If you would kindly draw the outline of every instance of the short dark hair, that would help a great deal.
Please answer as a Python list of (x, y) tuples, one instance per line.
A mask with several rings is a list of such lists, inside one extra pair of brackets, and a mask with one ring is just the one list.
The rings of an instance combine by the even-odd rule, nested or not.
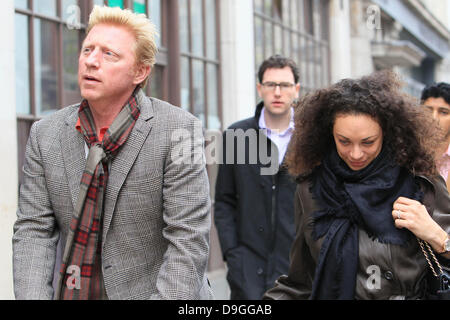
[(450, 84), (444, 82), (440, 82), (438, 83), (434, 83), (424, 88), (423, 92), (422, 90), (421, 100), (422, 104), (426, 100), (431, 97), (433, 98), (437, 98), (441, 97), (445, 100), (447, 104), (450, 104)]
[(262, 83), (264, 74), (266, 70), (272, 68), (281, 69), (286, 67), (290, 67), (292, 71), (296, 85), (299, 81), (299, 71), (297, 65), (293, 59), (282, 56), (277, 54), (270, 57), (264, 61), (263, 62), (260, 66), (258, 72), (258, 78), (260, 83)]

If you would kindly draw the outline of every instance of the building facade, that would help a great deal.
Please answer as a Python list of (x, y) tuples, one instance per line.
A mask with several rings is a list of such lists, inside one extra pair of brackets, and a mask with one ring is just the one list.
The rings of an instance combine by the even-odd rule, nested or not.
[(374, 70), (392, 69), (401, 75), (405, 83), (405, 90), (413, 96), (419, 97), (424, 86), (435, 81), (449, 81), (450, 70), (448, 63), (450, 48), (449, 18), (448, 14), (449, 6), (448, 1), (430, 1), (408, 0), (397, 1), (375, 0), (351, 0), (351, 16), (352, 70), (352, 76), (358, 76)]
[[(405, 80), (408, 92), (417, 96), (424, 85), (434, 81), (449, 81), (450, 71), (449, 17), (450, 4), (445, 0), (181, 0), (5, 0), (0, 16), (4, 25), (0, 34), (0, 64), (1, 68), (0, 91), (6, 102), (0, 111), (0, 121), (5, 132), (0, 139), (0, 147), (6, 151), (1, 159), (0, 212), (0, 255), (0, 299), (13, 299), (11, 240), (25, 147), (31, 124), (62, 107), (78, 102), (80, 98), (77, 82), (78, 55), (84, 36), (89, 13), (94, 5), (120, 6), (147, 15), (159, 29), (157, 62), (146, 90), (149, 95), (166, 100), (187, 110), (202, 120), (207, 134), (220, 132), (237, 120), (252, 116), (258, 99), (256, 93), (256, 74), (259, 63), (276, 52), (291, 57), (299, 64), (302, 95), (346, 77), (358, 77), (376, 70), (388, 68), (399, 72)], [(208, 270), (217, 298), (227, 299), (226, 272), (215, 229), (212, 225), (210, 260)], [(214, 199), (214, 185), (217, 166), (212, 164), (208, 166), (211, 188), (211, 198)]]

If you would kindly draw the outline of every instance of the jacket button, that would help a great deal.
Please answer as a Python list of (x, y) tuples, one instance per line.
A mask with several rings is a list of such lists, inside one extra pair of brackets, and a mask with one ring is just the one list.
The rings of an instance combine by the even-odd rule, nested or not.
[(390, 280), (392, 280), (394, 277), (392, 272), (391, 271), (387, 271), (386, 273), (385, 271), (384, 277), (385, 275), (385, 279)]
[(259, 233), (260, 231), (261, 233), (265, 230), (264, 229), (263, 227), (259, 227), (258, 231), (259, 229)]
[(272, 188), (274, 191), (276, 189), (276, 185), (273, 185)]
[(257, 273), (260, 277), (263, 273), (263, 269), (262, 268), (258, 268), (257, 271)]

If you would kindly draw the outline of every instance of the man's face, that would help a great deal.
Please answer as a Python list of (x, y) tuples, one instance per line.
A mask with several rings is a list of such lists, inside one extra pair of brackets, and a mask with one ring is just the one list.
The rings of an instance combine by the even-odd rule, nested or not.
[[(82, 47), (79, 59), (78, 81), (82, 97), (86, 99), (91, 103), (100, 102), (112, 102), (123, 101), (127, 99), (142, 80), (143, 67), (137, 67), (134, 51), (135, 39), (132, 33), (122, 26), (104, 24), (100, 24), (93, 27), (87, 36)], [(149, 73), (149, 67), (147, 67)]]
[[(277, 116), (288, 114), (294, 100), (299, 96), (300, 84), (295, 84), (294, 76), (290, 67), (287, 66), (283, 68), (270, 68), (265, 71), (263, 76), (262, 83), (257, 85), (257, 88), (259, 95), (263, 100), (266, 110), (270, 115)], [(282, 84), (275, 87), (273, 84)]]
[(433, 118), (439, 122), (439, 125), (442, 130), (447, 140), (450, 136), (450, 105), (446, 103), (446, 101), (442, 97), (437, 98), (431, 97), (424, 101), (423, 106), (429, 111)]

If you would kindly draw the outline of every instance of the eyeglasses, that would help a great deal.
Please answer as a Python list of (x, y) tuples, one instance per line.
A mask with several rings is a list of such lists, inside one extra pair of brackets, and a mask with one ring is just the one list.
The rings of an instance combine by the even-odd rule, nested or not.
[(294, 87), (295, 85), (295, 84), (287, 82), (275, 83), (277, 82), (264, 82), (266, 83), (262, 83), (262, 86), (269, 90), (274, 90), (279, 86), (281, 91), (286, 91)]

